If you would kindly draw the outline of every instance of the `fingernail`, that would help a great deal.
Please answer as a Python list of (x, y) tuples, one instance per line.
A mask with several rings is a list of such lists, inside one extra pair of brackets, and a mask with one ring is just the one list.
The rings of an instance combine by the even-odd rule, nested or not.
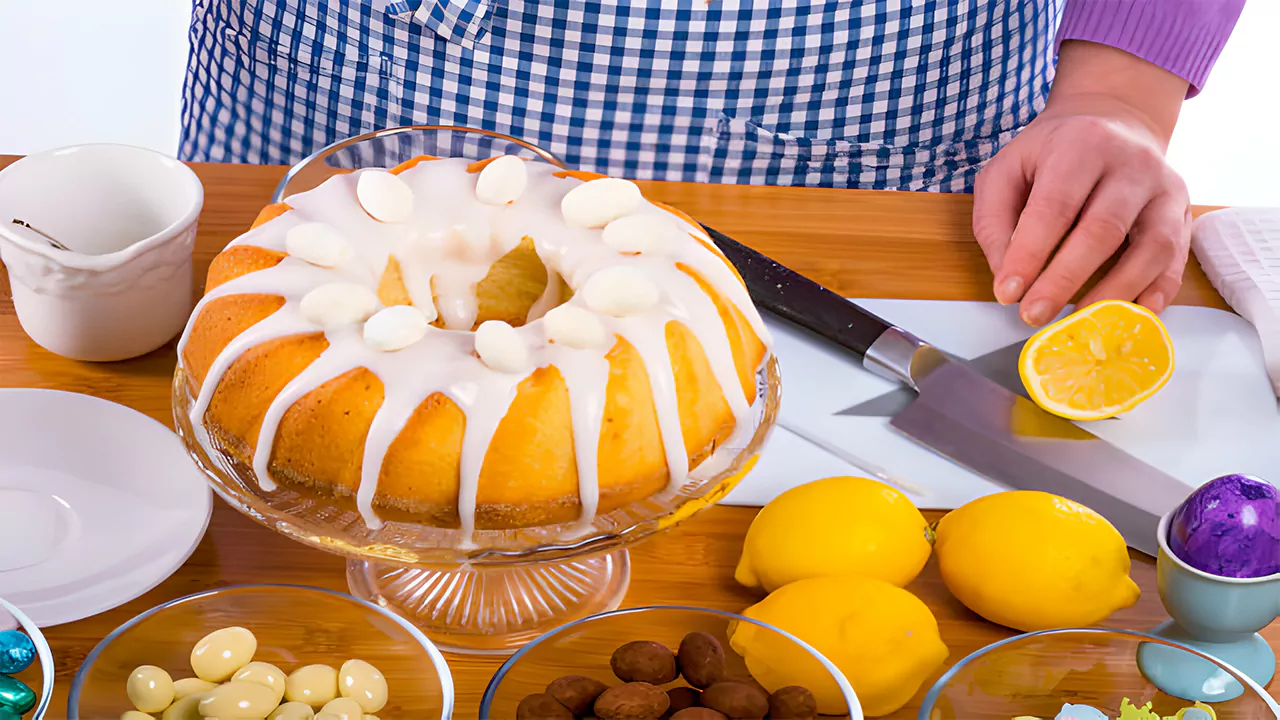
[(1050, 302), (1041, 298), (1030, 303), (1022, 310), (1021, 315), (1024, 322), (1029, 325), (1038, 327), (1044, 325), (1050, 319), (1051, 313)]
[(1024, 283), (1020, 277), (1011, 277), (999, 282), (995, 290), (995, 296), (998, 302), (1003, 305), (1008, 305), (1018, 301), (1023, 290)]
[(1166, 301), (1163, 293), (1157, 291), (1150, 295), (1148, 301), (1150, 307), (1153, 311), (1158, 312), (1162, 311), (1166, 306)]

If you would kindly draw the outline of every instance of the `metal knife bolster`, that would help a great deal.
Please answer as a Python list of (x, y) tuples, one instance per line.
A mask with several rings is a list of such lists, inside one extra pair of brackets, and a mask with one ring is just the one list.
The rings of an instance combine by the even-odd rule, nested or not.
[(863, 358), (863, 366), (874, 374), (893, 382), (904, 383), (919, 392), (918, 382), (936, 363), (934, 356), (938, 353), (935, 349), (911, 333), (895, 326), (890, 326), (868, 348)]

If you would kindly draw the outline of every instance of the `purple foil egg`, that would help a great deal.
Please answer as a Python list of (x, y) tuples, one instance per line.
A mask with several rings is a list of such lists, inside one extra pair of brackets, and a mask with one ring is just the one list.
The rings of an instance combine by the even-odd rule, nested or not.
[(1178, 558), (1197, 569), (1216, 576), (1232, 578), (1255, 578), (1280, 573), (1280, 493), (1274, 485), (1252, 476), (1233, 474), (1214, 479), (1191, 494), (1173, 514), (1169, 527), (1169, 547)]

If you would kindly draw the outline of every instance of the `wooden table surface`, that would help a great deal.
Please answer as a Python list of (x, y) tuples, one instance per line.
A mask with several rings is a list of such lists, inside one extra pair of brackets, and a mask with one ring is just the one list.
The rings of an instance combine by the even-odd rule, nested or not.
[[(648, 196), (674, 205), (846, 296), (964, 300), (991, 299), (991, 276), (970, 231), (971, 198), (956, 195), (647, 183)], [(49, 718), (64, 718), (66, 697), (74, 673), (93, 646), (118, 625), (154, 605), (193, 592), (235, 583), (284, 582), (346, 590), (343, 559), (303, 546), (260, 526), (217, 500), (207, 535), (184, 567), (156, 588), (126, 605), (87, 619), (46, 630), (57, 663), (57, 690)], [(738, 612), (762, 596), (737, 586), (732, 578), (742, 539), (755, 511), (749, 508), (717, 507), (705, 511), (670, 532), (632, 548), (633, 576), (624, 606), (688, 603), (689, 597), (708, 607)], [(90, 394), (129, 406), (171, 426), (169, 384), (176, 359), (173, 344), (142, 358), (120, 363), (86, 365), (45, 352), (26, 337), (16, 319), (6, 276), (0, 279), (0, 387), (51, 388)], [(196, 165), (207, 192), (195, 254), (197, 277), (202, 281), (210, 260), (224, 245), (247, 228), (284, 172), (283, 168), (218, 165)], [(1012, 632), (984, 622), (950, 597), (932, 561), (910, 588), (933, 608), (952, 662)], [(1145, 593), (1138, 604), (1109, 618), (1107, 625), (1146, 630), (1167, 618), (1155, 590), (1155, 563), (1136, 556), (1132, 574)], [(449, 656), (457, 691), (456, 718), (474, 718), (482, 691), (501, 660)], [(1225, 307), (1198, 267), (1190, 267), (1178, 303)], [(1280, 627), (1271, 626), (1268, 640), (1280, 647)], [(891, 717), (915, 718), (915, 703)], [(14, 159), (0, 157), (0, 168)]]

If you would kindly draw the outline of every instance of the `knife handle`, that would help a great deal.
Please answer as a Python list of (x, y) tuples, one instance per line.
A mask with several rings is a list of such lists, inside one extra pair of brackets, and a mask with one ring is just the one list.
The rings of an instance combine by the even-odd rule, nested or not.
[(801, 328), (850, 351), (870, 370), (886, 378), (914, 386), (909, 369), (915, 351), (924, 344), (913, 336), (815, 282), (721, 233), (703, 225), (712, 240), (738, 269), (754, 302), (767, 311)]

